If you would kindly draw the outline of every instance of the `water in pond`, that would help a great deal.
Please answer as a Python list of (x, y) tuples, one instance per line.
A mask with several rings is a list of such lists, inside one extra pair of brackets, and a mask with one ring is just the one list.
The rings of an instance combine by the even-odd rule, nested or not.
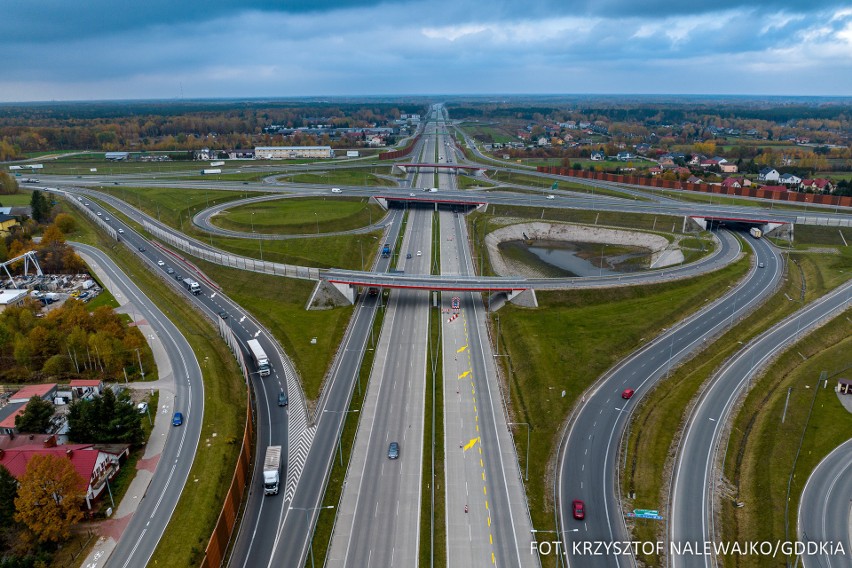
[(603, 246), (599, 244), (561, 241), (533, 241), (531, 245), (523, 240), (501, 242), (499, 248), (502, 254), (512, 260), (532, 266), (546, 276), (554, 277), (565, 276), (577, 276), (582, 277), (615, 275), (647, 269), (649, 265), (651, 254), (649, 250), (638, 247), (622, 245), (609, 245)]

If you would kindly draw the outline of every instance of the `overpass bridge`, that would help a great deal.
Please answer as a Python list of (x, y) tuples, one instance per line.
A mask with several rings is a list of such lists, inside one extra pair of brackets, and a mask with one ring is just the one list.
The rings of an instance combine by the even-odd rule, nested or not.
[(398, 163), (393, 165), (392, 172), (397, 168), (404, 173), (408, 173), (409, 169), (419, 172), (422, 168), (437, 170), (441, 169), (457, 171), (460, 170), (464, 170), (471, 171), (477, 174), (484, 172), (487, 168), (483, 166), (474, 166), (457, 164), (443, 163), (438, 164), (432, 163)]

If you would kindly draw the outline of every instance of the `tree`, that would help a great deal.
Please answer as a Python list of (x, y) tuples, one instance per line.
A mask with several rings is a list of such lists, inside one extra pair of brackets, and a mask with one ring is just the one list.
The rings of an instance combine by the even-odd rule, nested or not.
[(76, 471), (70, 459), (49, 455), (34, 455), (28, 464), (26, 471), (21, 477), (15, 504), (16, 508), (15, 520), (24, 524), (35, 536), (39, 543), (53, 542), (57, 543), (68, 538), (72, 527), (84, 517), (81, 508), (83, 500), (82, 489), (87, 482)]
[(59, 230), (64, 234), (67, 234), (76, 231), (76, 222), (73, 217), (66, 213), (60, 213), (55, 217), (54, 223)]
[(44, 433), (47, 429), (54, 412), (54, 408), (53, 404), (36, 395), (29, 399), (29, 401), (23, 413), (15, 417), (15, 425), (18, 430), (22, 432), (37, 433)]
[[(19, 192), (19, 187), (16, 179), (5, 172), (0, 172), (0, 194), (15, 194)], [(0, 158), (1, 161), (4, 158)]]
[(123, 443), (138, 444), (143, 440), (143, 433), (141, 423), (141, 416), (134, 407), (129, 395), (126, 391), (116, 397), (111, 389), (106, 389), (101, 396), (90, 400), (78, 400), (70, 405), (68, 416), (69, 430), (68, 435), (71, 441), (89, 443)]
[(15, 499), (18, 493), (18, 482), (9, 472), (4, 466), (0, 465), (0, 527), (7, 527), (11, 525), (14, 519), (15, 507)]
[(43, 222), (48, 216), (50, 207), (47, 201), (41, 192), (37, 190), (34, 190), (32, 195), (30, 204), (32, 217), (36, 222)]

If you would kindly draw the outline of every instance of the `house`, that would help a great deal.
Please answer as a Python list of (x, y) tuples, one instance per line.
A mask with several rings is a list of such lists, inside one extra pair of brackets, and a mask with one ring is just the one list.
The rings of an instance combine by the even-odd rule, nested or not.
[(722, 181), (721, 186), (723, 187), (737, 189), (743, 187), (739, 179), (734, 177), (727, 177)]
[(789, 186), (798, 186), (802, 181), (802, 179), (792, 174), (787, 173), (780, 175), (779, 181), (781, 184)]
[(719, 165), (721, 173), (738, 173), (738, 166), (734, 163), (729, 162), (725, 161), (724, 163), (720, 162)]
[(663, 170), (661, 167), (655, 167), (648, 168), (648, 172), (653, 176), (655, 176), (661, 174)]
[(549, 139), (546, 137), (542, 136), (537, 139), (536, 144), (541, 147), (549, 145), (550, 143)]
[(692, 156), (691, 156), (690, 160), (687, 163), (688, 165), (693, 166), (699, 166), (701, 163), (701, 161), (706, 159), (706, 156), (700, 155), (701, 154), (697, 154)]
[(780, 173), (773, 168), (769, 167), (764, 167), (759, 171), (758, 180), (761, 181), (767, 181), (765, 182), (773, 181), (777, 182), (780, 178)]
[(13, 435), (17, 433), (15, 418), (24, 412), (30, 400), (34, 396), (38, 396), (44, 400), (53, 402), (57, 392), (57, 386), (54, 382), (53, 384), (45, 384), (29, 385), (22, 388), (11, 395), (7, 400), (7, 404), (0, 408), (0, 434)]
[(704, 169), (719, 165), (718, 161), (714, 159), (704, 159), (699, 162), (699, 166)]
[(19, 226), (19, 222), (14, 216), (4, 213), (0, 215), (0, 236), (6, 237), (10, 235), (15, 228)]
[(618, 152), (617, 156), (617, 160), (620, 161), (628, 161), (636, 158), (636, 155), (628, 151), (624, 151), (622, 152)]
[(768, 185), (758, 188), (767, 192), (778, 193), (784, 193), (790, 191), (788, 187), (783, 185)]
[(596, 151), (591, 153), (590, 159), (593, 161), (601, 161), (605, 160), (605, 156), (604, 152)]
[(233, 149), (227, 151), (229, 159), (254, 159), (254, 149)]
[(101, 395), (104, 389), (103, 381), (95, 379), (91, 380), (78, 379), (70, 381), (70, 387), (72, 395), (76, 399), (97, 397)]
[(829, 193), (833, 191), (833, 187), (829, 179), (822, 178), (817, 178), (813, 179), (803, 179), (800, 184), (801, 189), (806, 190), (810, 190), (816, 192)]
[(88, 509), (92, 509), (92, 504), (106, 489), (107, 479), (112, 479), (120, 469), (119, 460), (129, 454), (129, 445), (109, 445), (97, 446), (93, 444), (81, 444), (55, 445), (55, 436), (40, 444), (32, 444), (4, 449), (0, 449), (0, 465), (5, 466), (11, 475), (18, 479), (23, 475), (30, 460), (37, 455), (48, 455), (68, 459), (83, 480), (79, 489), (85, 500)]
[(697, 177), (697, 176), (692, 175), (686, 180), (688, 184), (689, 183), (693, 184), (697, 184), (704, 183), (702, 179)]
[(651, 147), (650, 144), (644, 143), (640, 143), (635, 146), (635, 151), (636, 149), (637, 154), (646, 154), (650, 151)]
[(661, 168), (666, 169), (670, 169), (676, 167), (675, 162), (670, 158), (666, 158), (664, 157), (660, 159), (659, 164)]

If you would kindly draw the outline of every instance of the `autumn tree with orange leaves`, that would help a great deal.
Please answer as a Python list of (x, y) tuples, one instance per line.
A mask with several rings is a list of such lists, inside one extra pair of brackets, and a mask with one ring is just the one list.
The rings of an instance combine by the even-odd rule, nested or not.
[(69, 537), (73, 526), (84, 517), (81, 508), (83, 500), (82, 489), (85, 485), (85, 481), (77, 472), (69, 459), (50, 455), (34, 455), (28, 464), (26, 471), (19, 479), (20, 484), (15, 502), (16, 511), (15, 520), (25, 525), (39, 543), (59, 543)]

